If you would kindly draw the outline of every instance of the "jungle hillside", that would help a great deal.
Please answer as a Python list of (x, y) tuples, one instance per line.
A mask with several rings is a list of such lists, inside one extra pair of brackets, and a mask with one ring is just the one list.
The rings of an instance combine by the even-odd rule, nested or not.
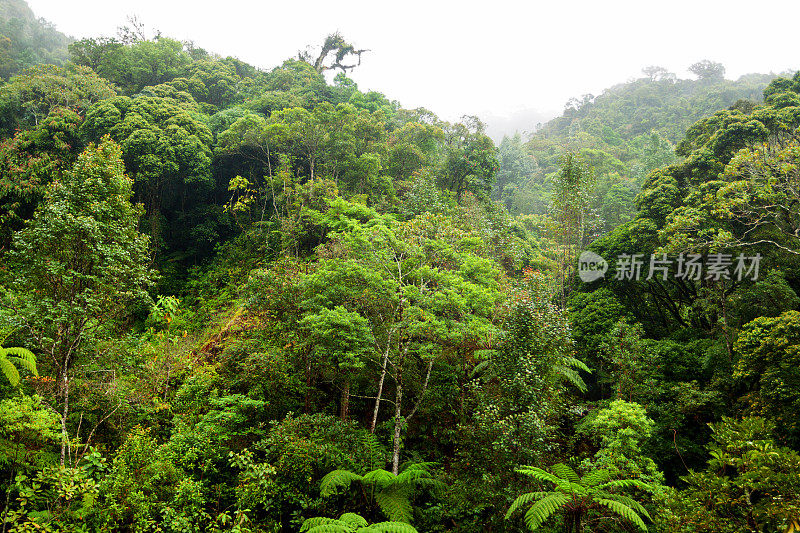
[(559, 117), (493, 143), (479, 116), (446, 121), (424, 107), (406, 108), (389, 94), (362, 89), (353, 77), (372, 52), (336, 30), (313, 43), (297, 42), (298, 54), (262, 68), (153, 31), (133, 17), (112, 36), (69, 38), (19, 0), (1, 0), (0, 22), (0, 532), (205, 532), (410, 533), (418, 532), (791, 533), (800, 526), (800, 73), (751, 73), (729, 80), (723, 64), (699, 57), (684, 78), (659, 66), (644, 66), (639, 77), (568, 101)]

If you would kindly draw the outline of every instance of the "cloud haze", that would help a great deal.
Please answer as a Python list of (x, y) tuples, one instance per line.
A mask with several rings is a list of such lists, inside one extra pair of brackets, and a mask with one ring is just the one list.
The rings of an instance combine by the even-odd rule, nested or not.
[(231, 0), (224, 3), (140, 0), (130, 3), (93, 0), (29, 0), (36, 14), (53, 22), (62, 31), (77, 37), (112, 35), (130, 14), (137, 14), (146, 25), (178, 39), (191, 39), (209, 51), (236, 56), (262, 68), (271, 68), (309, 44), (319, 43), (327, 33), (338, 30), (355, 45), (372, 50), (352, 76), (362, 89), (379, 90), (408, 107), (424, 106), (451, 120), (465, 114), (500, 117), (493, 126), (496, 134), (499, 128), (532, 129), (536, 124), (506, 118), (521, 109), (535, 121), (558, 114), (568, 98), (590, 92), (596, 94), (606, 87), (640, 75), (640, 68), (657, 63), (687, 78), (686, 66), (705, 57), (726, 64), (728, 78), (751, 72), (784, 71), (798, 67), (794, 27), (800, 11), (799, 3), (769, 0), (760, 2), (756, 11), (752, 3), (679, 1), (667, 2), (616, 1), (576, 2), (421, 2), (417, 0), (391, 4), (374, 2), (250, 2)]

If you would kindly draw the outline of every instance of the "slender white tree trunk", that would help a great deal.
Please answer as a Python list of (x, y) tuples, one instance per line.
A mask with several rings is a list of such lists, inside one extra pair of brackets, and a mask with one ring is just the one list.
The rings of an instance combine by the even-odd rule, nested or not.
[(383, 358), (381, 372), (379, 380), (377, 393), (374, 406), (373, 415), (370, 427), (370, 432), (374, 434), (375, 427), (376, 427), (379, 410), (382, 397), (382, 392), (386, 374), (390, 348), (391, 344), (391, 338), (388, 339)]

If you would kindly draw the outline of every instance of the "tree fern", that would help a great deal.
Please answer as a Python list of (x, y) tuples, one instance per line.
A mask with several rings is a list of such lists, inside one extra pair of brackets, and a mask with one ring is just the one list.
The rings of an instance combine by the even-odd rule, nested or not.
[(318, 517), (310, 518), (304, 521), (300, 529), (301, 533), (418, 533), (414, 527), (406, 523), (394, 521), (382, 522), (370, 525), (366, 519), (355, 513), (344, 513), (339, 519), (335, 519), (324, 517)]
[(382, 488), (396, 481), (396, 476), (392, 473), (386, 470), (380, 469), (376, 469), (365, 474), (361, 479), (364, 484), (373, 485), (379, 488)]
[(651, 490), (648, 485), (638, 480), (630, 479), (611, 479), (612, 473), (606, 469), (595, 470), (581, 477), (570, 467), (564, 464), (556, 464), (550, 468), (551, 472), (535, 467), (529, 466), (518, 468), (517, 472), (543, 482), (553, 483), (555, 490), (532, 492), (523, 494), (516, 498), (505, 515), (507, 519), (520, 509), (530, 505), (524, 517), (525, 522), (529, 529), (533, 530), (537, 529), (554, 514), (561, 511), (567, 514), (566, 522), (577, 524), (590, 508), (613, 513), (645, 531), (647, 529), (642, 517), (651, 518), (643, 506), (628, 496), (615, 491), (633, 488)]
[(339, 491), (339, 489), (347, 489), (355, 481), (361, 481), (364, 477), (347, 470), (334, 470), (323, 477), (320, 484), (321, 496), (329, 496)]
[(580, 479), (576, 472), (571, 468), (564, 464), (560, 463), (552, 466), (551, 469), (554, 474), (573, 483), (578, 484), (580, 483)]
[(556, 492), (549, 494), (532, 505), (525, 515), (525, 524), (532, 530), (538, 529), (542, 523), (548, 519), (553, 514), (569, 502), (570, 498), (563, 494)]
[(38, 376), (36, 365), (36, 358), (34, 354), (25, 348), (15, 347), (4, 348), (0, 346), (0, 369), (12, 385), (16, 387), (20, 381), (20, 375), (15, 365), (17, 365), (28, 370), (33, 374)]
[(587, 388), (584, 380), (580, 377), (579, 370), (589, 373), (591, 373), (590, 369), (585, 363), (574, 357), (571, 356), (567, 356), (562, 358), (560, 362), (553, 367), (553, 371), (564, 380), (570, 383), (582, 392), (586, 392)]
[(616, 500), (610, 499), (600, 498), (596, 500), (599, 504), (607, 507), (616, 514), (635, 524), (638, 527), (644, 531), (647, 531), (647, 526), (638, 514), (632, 509), (626, 505)]
[(605, 483), (610, 480), (612, 475), (610, 469), (597, 469), (589, 472), (582, 477), (580, 481), (580, 484), (587, 487), (593, 487)]
[(607, 499), (612, 499), (620, 502), (634, 510), (637, 513), (649, 519), (652, 519), (648, 512), (640, 503), (629, 497), (625, 495), (621, 494), (615, 494)]
[(534, 492), (522, 494), (516, 498), (505, 515), (506, 520), (507, 519), (520, 508), (539, 500), (551, 493), (549, 492), (545, 492)]
[(366, 519), (355, 513), (345, 513), (340, 516), (339, 520), (347, 524), (351, 527), (365, 527), (369, 525)]
[(557, 476), (537, 467), (523, 467), (516, 469), (516, 472), (533, 477), (540, 481), (548, 481), (558, 485), (564, 485), (566, 480), (562, 479)]
[(416, 529), (409, 524), (400, 522), (382, 522), (371, 525), (368, 529), (361, 530), (359, 533), (418, 533)]
[(413, 515), (413, 511), (410, 499), (410, 495), (411, 489), (397, 485), (393, 485), (380, 491), (375, 494), (375, 500), (382, 512), (392, 521), (406, 522), (410, 522)]
[(434, 478), (430, 469), (435, 463), (418, 462), (406, 464), (401, 472), (397, 475), (380, 468), (372, 470), (362, 476), (347, 470), (334, 470), (323, 477), (320, 487), (322, 496), (329, 496), (349, 487), (355, 482), (360, 483), (366, 490), (362, 492), (371, 504), (376, 505), (385, 516), (394, 522), (410, 522), (413, 515), (411, 500), (415, 490), (419, 488), (426, 488), (436, 491), (445, 485)]

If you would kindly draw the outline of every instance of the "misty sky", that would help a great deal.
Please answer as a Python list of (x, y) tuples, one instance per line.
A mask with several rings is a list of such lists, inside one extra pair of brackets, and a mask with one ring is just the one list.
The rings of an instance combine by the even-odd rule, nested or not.
[[(705, 57), (725, 64), (729, 79), (750, 72), (780, 72), (800, 67), (796, 35), (800, 3), (794, 0), (749, 2), (725, 1), (632, 1), (464, 2), (411, 1), (395, 2), (318, 2), (288, 1), (276, 2), (157, 0), (114, 2), (95, 0), (28, 0), (36, 15), (52, 21), (62, 32), (79, 37), (115, 34), (128, 15), (135, 14), (149, 27), (181, 40), (190, 40), (212, 52), (236, 56), (261, 68), (271, 68), (309, 44), (320, 43), (326, 34), (338, 30), (358, 47), (372, 49), (352, 76), (363, 90), (378, 90), (407, 107), (425, 106), (450, 121), (464, 114), (477, 114), (507, 129), (531, 129), (537, 120), (557, 115), (570, 97), (588, 93), (598, 94), (604, 88), (640, 75), (641, 67), (656, 64), (689, 78), (685, 67)], [(518, 113), (519, 120), (503, 118)]]

